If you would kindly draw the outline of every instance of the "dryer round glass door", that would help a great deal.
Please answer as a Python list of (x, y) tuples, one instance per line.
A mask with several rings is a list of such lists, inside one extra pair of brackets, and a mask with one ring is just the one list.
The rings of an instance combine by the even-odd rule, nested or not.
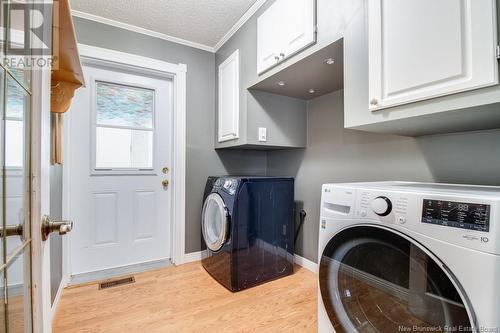
[(205, 242), (208, 248), (212, 251), (219, 251), (227, 240), (229, 225), (229, 214), (223, 200), (220, 195), (216, 193), (212, 193), (206, 199), (203, 207), (202, 216), (202, 231)]
[(446, 327), (456, 327), (471, 328), (471, 323), (467, 304), (460, 287), (451, 274), (447, 274), (437, 258), (423, 247), (403, 235), (385, 228), (366, 226), (359, 226), (344, 230), (331, 239), (324, 251), (320, 262), (319, 275), (320, 292), (325, 309), (337, 333), (344, 332), (374, 332), (431, 331), (435, 332), (446, 331)]

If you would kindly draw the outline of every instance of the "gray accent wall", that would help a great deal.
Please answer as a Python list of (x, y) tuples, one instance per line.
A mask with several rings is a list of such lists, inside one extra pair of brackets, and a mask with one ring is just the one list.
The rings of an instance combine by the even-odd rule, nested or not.
[(251, 150), (243, 151), (219, 152), (214, 151), (215, 120), (215, 54), (190, 47), (84, 19), (74, 17), (75, 28), (78, 42), (85, 44), (119, 51), (144, 56), (172, 63), (187, 63), (187, 162), (186, 185), (186, 253), (200, 251), (202, 247), (201, 231), (200, 224), (203, 195), (206, 180), (208, 176), (230, 174), (258, 175), (266, 173), (266, 153)]

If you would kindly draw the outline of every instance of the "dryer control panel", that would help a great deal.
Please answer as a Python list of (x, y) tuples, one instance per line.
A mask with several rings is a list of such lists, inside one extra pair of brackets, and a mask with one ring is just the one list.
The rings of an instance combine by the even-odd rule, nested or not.
[(422, 216), (422, 223), (426, 223), (457, 228), (486, 232), (489, 232), (490, 226), (490, 212), (491, 206), (486, 204), (480, 204), (440, 200), (424, 199), (423, 201)]
[(461, 185), (415, 183), (399, 182), (326, 184), (323, 188), (321, 217), (326, 219), (355, 220), (359, 223), (374, 223), (383, 225), (403, 231), (412, 231), (430, 238), (438, 239), (444, 242), (493, 254), (500, 255), (500, 222), (500, 197), (500, 187), (485, 187)]

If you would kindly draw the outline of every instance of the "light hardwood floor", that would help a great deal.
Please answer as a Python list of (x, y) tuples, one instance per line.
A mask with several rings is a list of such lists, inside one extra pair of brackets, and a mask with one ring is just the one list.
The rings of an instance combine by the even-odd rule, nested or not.
[(136, 283), (98, 291), (97, 284), (65, 289), (54, 322), (53, 333), (72, 332), (201, 332), (205, 333), (216, 332), (317, 332), (317, 301), (316, 276), (305, 268), (297, 267), (294, 275), (270, 282), (263, 285), (233, 294), (217, 283), (198, 262), (135, 275)]

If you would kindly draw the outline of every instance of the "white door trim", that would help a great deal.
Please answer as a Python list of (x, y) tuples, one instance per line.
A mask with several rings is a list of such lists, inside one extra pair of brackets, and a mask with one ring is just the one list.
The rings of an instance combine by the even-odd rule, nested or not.
[[(104, 65), (109, 68), (113, 68), (141, 74), (170, 79), (173, 84), (173, 135), (172, 188), (172, 212), (171, 216), (172, 230), (171, 252), (172, 256), (171, 261), (177, 265), (183, 264), (185, 255), (185, 205), (186, 145), (186, 84), (187, 64), (174, 64), (150, 58), (82, 44), (78, 44), (78, 48), (83, 63), (89, 65)], [(69, 197), (70, 193), (69, 187), (70, 171), (67, 158), (63, 167), (63, 217), (69, 217), (71, 209)], [(64, 248), (66, 253), (63, 270), (68, 276), (70, 264), (69, 244), (65, 244)], [(65, 151), (70, 150), (67, 131), (64, 142)], [(78, 221), (75, 221), (75, 233), (78, 229)]]

